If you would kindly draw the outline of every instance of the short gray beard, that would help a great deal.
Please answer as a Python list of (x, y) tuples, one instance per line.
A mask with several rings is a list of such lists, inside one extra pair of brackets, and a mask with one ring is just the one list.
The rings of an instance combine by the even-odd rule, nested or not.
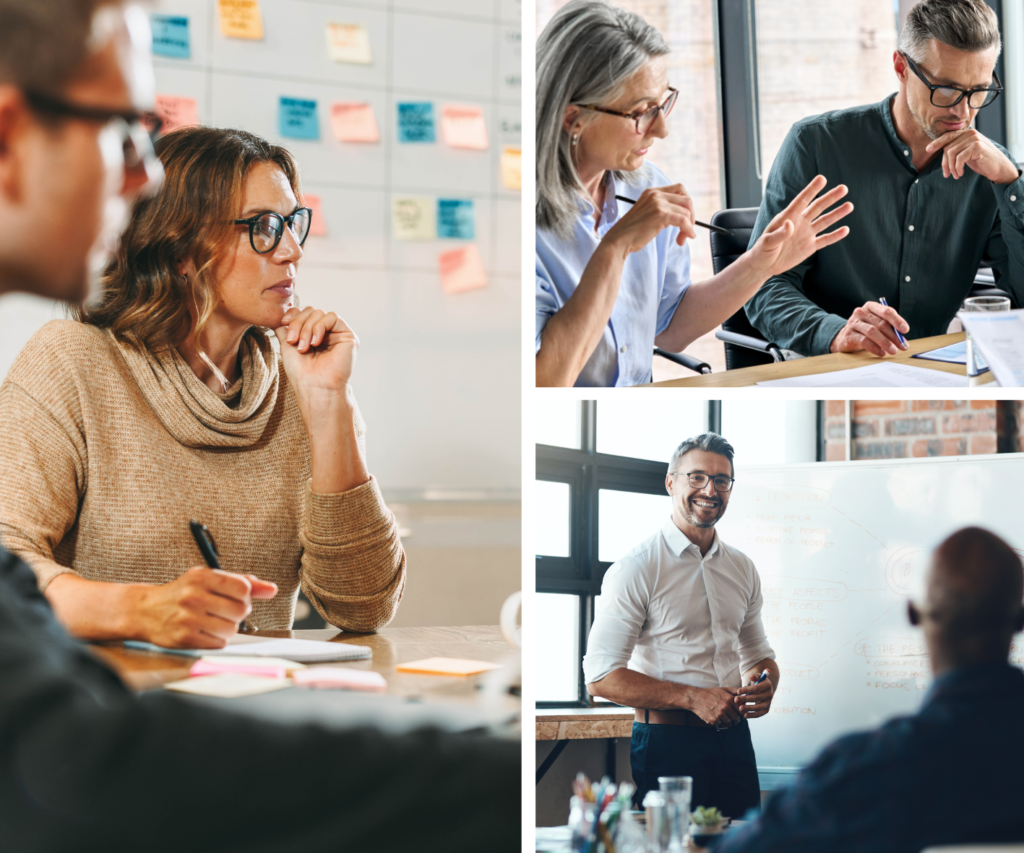
[(922, 131), (929, 139), (933, 141), (944, 134), (927, 125), (922, 116), (919, 115), (911, 105), (908, 98), (907, 103), (908, 109), (911, 115)]
[(718, 516), (709, 522), (700, 522), (690, 508), (690, 501), (686, 501), (686, 519), (687, 523), (696, 528), (703, 529), (714, 527), (724, 514), (725, 510), (724, 505), (720, 505), (720, 510)]

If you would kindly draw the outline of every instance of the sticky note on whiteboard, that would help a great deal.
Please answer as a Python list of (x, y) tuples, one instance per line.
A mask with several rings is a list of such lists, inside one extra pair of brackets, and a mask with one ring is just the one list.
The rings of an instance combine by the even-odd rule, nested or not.
[(443, 135), (446, 143), (452, 147), (461, 148), (483, 150), (488, 147), (486, 128), (482, 109), (478, 107), (466, 106), (445, 106), (442, 111), (441, 123)]
[(170, 95), (156, 94), (154, 110), (162, 122), (161, 129), (161, 134), (166, 134), (183, 127), (195, 126), (200, 124), (196, 100), (191, 98)]
[(327, 232), (326, 221), (323, 215), (322, 208), (322, 200), (320, 196), (309, 193), (303, 193), (303, 205), (311, 209), (312, 213), (310, 224), (309, 236), (326, 236)]
[(466, 199), (438, 199), (437, 206), (437, 236), (442, 239), (456, 239), (471, 240), (475, 238), (474, 209), (473, 201)]
[(502, 181), (504, 186), (509, 189), (522, 190), (522, 177), (521, 172), (522, 160), (521, 147), (505, 146), (502, 151), (501, 162)]
[(435, 130), (433, 112), (433, 104), (429, 102), (406, 102), (397, 104), (398, 124), (398, 137), (400, 143), (435, 143)]
[(379, 132), (372, 106), (368, 103), (356, 102), (334, 102), (331, 107), (331, 128), (336, 139), (343, 142), (379, 142)]
[(448, 294), (459, 293), (487, 286), (487, 278), (480, 254), (475, 244), (468, 244), (457, 249), (442, 253), (439, 257), (439, 266), (443, 291)]
[(368, 33), (362, 25), (327, 22), (326, 31), (329, 53), (332, 61), (337, 62), (356, 64), (372, 64), (372, 55)]
[(392, 204), (392, 228), (394, 239), (410, 241), (415, 240), (433, 240), (437, 236), (434, 212), (435, 203), (433, 199), (420, 197), (394, 197)]
[(317, 140), (320, 136), (316, 101), (282, 96), (279, 103), (279, 132), (281, 136), (297, 139), (308, 140)]
[(152, 53), (156, 55), (174, 58), (190, 58), (190, 43), (188, 21), (188, 17), (157, 14), (150, 14), (150, 19), (152, 35)]
[(263, 39), (263, 29), (260, 9), (258, 0), (218, 0), (219, 17), (221, 31), (224, 36), (231, 38), (258, 40)]

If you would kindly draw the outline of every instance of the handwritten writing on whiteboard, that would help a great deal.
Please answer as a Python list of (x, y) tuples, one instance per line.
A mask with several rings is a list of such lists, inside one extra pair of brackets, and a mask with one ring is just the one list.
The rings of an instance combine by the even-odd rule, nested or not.
[(154, 14), (150, 14), (150, 19), (152, 34), (152, 54), (168, 57), (189, 59), (191, 54), (188, 22), (188, 18), (183, 16)]
[(326, 26), (326, 31), (329, 53), (333, 62), (356, 64), (372, 64), (372, 55), (368, 32), (362, 25), (328, 22)]
[(263, 29), (260, 9), (258, 0), (218, 0), (219, 17), (221, 31), (224, 36), (231, 38), (258, 40), (263, 39)]

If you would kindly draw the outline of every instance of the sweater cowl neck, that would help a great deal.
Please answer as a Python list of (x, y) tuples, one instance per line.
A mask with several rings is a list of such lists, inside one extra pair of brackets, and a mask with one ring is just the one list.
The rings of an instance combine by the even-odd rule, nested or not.
[(129, 334), (130, 343), (119, 341), (109, 332), (147, 402), (169, 433), (187, 447), (245, 447), (253, 445), (263, 436), (276, 404), (279, 387), (278, 359), (265, 332), (252, 326), (242, 339), (240, 350), (241, 375), (225, 393), (218, 393), (205, 386), (175, 348), (153, 353), (145, 349)]

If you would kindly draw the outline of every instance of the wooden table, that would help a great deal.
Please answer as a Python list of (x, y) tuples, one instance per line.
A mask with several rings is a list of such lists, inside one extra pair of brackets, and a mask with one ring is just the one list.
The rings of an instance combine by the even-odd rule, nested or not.
[[(722, 373), (708, 374), (653, 383), (645, 387), (732, 387), (749, 386), (761, 381), (819, 374), (877, 364), (881, 359), (867, 352), (828, 354), (772, 364), (729, 370)], [(962, 342), (964, 338), (963, 332), (949, 334), (908, 341), (908, 349), (893, 356), (886, 356), (887, 361), (909, 365), (917, 368), (942, 371), (966, 377), (966, 366), (912, 358), (916, 354)], [(995, 380), (989, 371), (978, 378), (981, 384), (987, 384)]]
[(608, 739), (608, 748), (606, 756), (606, 775), (615, 778), (614, 739), (621, 737), (631, 737), (634, 709), (612, 706), (608, 707), (558, 709), (536, 709), (535, 737), (536, 741), (549, 740), (558, 742), (536, 771), (536, 783), (540, 781), (571, 740), (590, 739)]
[[(354, 634), (332, 629), (285, 631), (257, 631), (254, 636), (303, 638), (370, 646), (373, 651), (373, 659), (332, 663), (328, 665), (381, 672), (388, 684), (387, 693), (404, 698), (415, 697), (423, 701), (475, 704), (481, 701), (480, 685), (485, 676), (454, 677), (400, 673), (395, 670), (398, 664), (431, 657), (456, 657), (514, 665), (520, 651), (505, 640), (499, 626), (463, 626), (458, 627), (404, 628), (385, 628), (376, 634)], [(117, 644), (92, 644), (91, 649), (115, 670), (132, 689), (139, 691), (157, 688), (169, 682), (186, 678), (194, 658), (135, 650)], [(518, 698), (508, 695), (500, 700), (512, 715), (518, 716), (521, 704)]]

